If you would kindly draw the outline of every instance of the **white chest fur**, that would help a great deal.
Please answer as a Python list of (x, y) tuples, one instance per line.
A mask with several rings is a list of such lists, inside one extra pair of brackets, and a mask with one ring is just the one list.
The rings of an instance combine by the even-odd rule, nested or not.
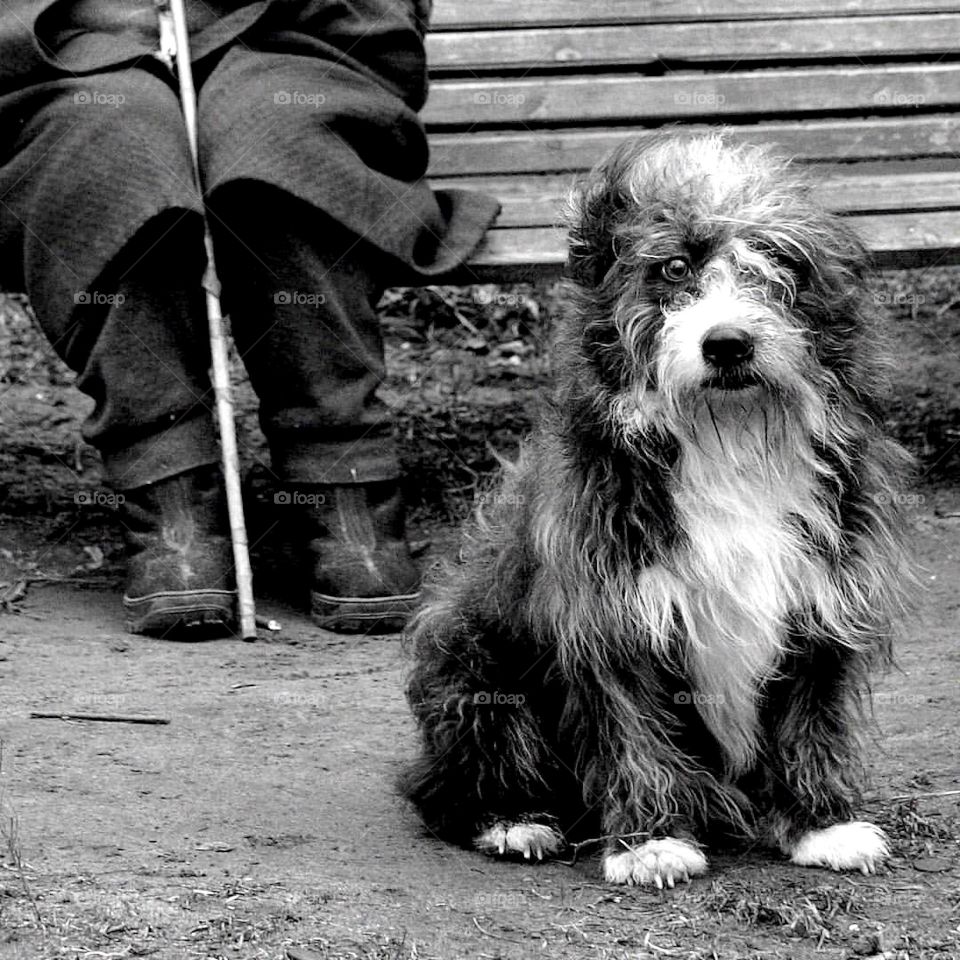
[(741, 422), (735, 428), (700, 430), (697, 442), (683, 444), (672, 493), (683, 540), (669, 559), (643, 572), (638, 581), (640, 609), (654, 636), (665, 638), (676, 617), (682, 625), (685, 668), (696, 708), (724, 750), (731, 774), (747, 768), (755, 756), (757, 735), (758, 684), (773, 672), (784, 645), (786, 619), (790, 610), (821, 596), (825, 573), (808, 551), (790, 515), (800, 515), (820, 528), (827, 521), (817, 499), (814, 471), (798, 447), (782, 443), (771, 452), (762, 433)]

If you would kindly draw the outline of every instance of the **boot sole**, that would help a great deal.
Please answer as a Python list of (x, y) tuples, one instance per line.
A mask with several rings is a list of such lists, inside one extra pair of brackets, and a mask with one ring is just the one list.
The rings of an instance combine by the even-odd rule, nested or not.
[(236, 592), (217, 590), (177, 591), (160, 592), (140, 598), (123, 597), (123, 604), (126, 615), (126, 629), (132, 633), (184, 641), (199, 641), (231, 633), (235, 620)]
[(334, 633), (381, 635), (401, 632), (415, 609), (420, 598), (419, 592), (409, 594), (383, 597), (345, 597), (333, 596), (311, 591), (311, 617), (315, 625)]

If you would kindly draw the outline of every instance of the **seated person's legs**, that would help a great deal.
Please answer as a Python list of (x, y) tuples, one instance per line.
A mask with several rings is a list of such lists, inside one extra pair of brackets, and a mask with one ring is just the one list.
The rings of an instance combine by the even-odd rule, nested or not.
[[(6, 200), (0, 206), (0, 244), (23, 269), (11, 282), (28, 292), (40, 325), (61, 356), (79, 374), (78, 384), (96, 403), (82, 433), (102, 454), (107, 482), (124, 495), (120, 512), (130, 556), (125, 602), (129, 628), (137, 632), (167, 633), (185, 621), (224, 620), (232, 616), (232, 563), (223, 531), (217, 445), (210, 415), (208, 340), (200, 280), (203, 268), (202, 226), (177, 96), (166, 82), (147, 70), (127, 69), (48, 85), (23, 98), (24, 125), (0, 174)], [(109, 91), (115, 105), (91, 102), (90, 90)]]
[(383, 0), (369, 8), (333, 7), (318, 38), (316, 22), (291, 23), (282, 36), (272, 34), (267, 20), (224, 55), (201, 86), (199, 104), (201, 156), (219, 271), (234, 336), (261, 403), (261, 423), (271, 449), (273, 471), (284, 484), (315, 493), (302, 519), (312, 568), (311, 608), (316, 623), (334, 630), (372, 632), (399, 629), (417, 601), (419, 577), (405, 540), (398, 463), (387, 409), (374, 393), (384, 374), (382, 342), (374, 305), (385, 284), (443, 272), (459, 262), (478, 241), (494, 213), (491, 201), (436, 197), (423, 179), (427, 163), (427, 140), (415, 110), (422, 102), (425, 73), (422, 48), (406, 3)]
[[(367, 5), (336, 5), (321, 20), (293, 5), (290, 24), (269, 16), (198, 63), (200, 158), (227, 301), (238, 343), (261, 401), (261, 419), (279, 478), (294, 487), (311, 489), (314, 508), (303, 517), (312, 569), (312, 609), (317, 622), (332, 629), (369, 632), (399, 628), (417, 595), (418, 577), (404, 537), (397, 462), (387, 410), (374, 394), (384, 372), (379, 328), (373, 305), (386, 282), (437, 277), (465, 259), (495, 215), (496, 202), (461, 190), (435, 196), (425, 181), (427, 142), (416, 111), (423, 103), (426, 76), (419, 24), (412, 6), (401, 0), (379, 0)], [(232, 583), (206, 369), (209, 359), (200, 279), (203, 265), (202, 223), (178, 97), (163, 66), (144, 55), (138, 67), (57, 79), (0, 99), (5, 123), (19, 111), (23, 122), (0, 167), (0, 264), (13, 263), (21, 276), (0, 281), (28, 293), (45, 332), (97, 404), (84, 434), (102, 453), (109, 482), (122, 492), (130, 565), (125, 605), (131, 630), (165, 634), (185, 624), (226, 621), (232, 614)], [(106, 26), (87, 16), (82, 26), (125, 34), (125, 18)]]
[(107, 300), (105, 307), (93, 302), (81, 315), (69, 359), (80, 372), (77, 385), (95, 400), (95, 409), (84, 426), (84, 437), (101, 450), (107, 482), (122, 494), (120, 512), (128, 554), (128, 574), (124, 600), (128, 629), (134, 632), (167, 635), (187, 627), (225, 624), (233, 620), (233, 558), (227, 528), (217, 443), (211, 413), (213, 398), (208, 376), (210, 357), (204, 298), (199, 281), (204, 267), (202, 223), (197, 214), (172, 211), (157, 216), (138, 232), (98, 279), (95, 300)]
[(285, 487), (314, 495), (300, 498), (303, 524), (313, 571), (311, 605), (315, 621), (331, 630), (368, 632), (400, 629), (417, 597), (418, 575), (405, 541), (398, 461), (389, 411), (374, 393), (385, 374), (379, 321), (373, 309), (390, 266), (385, 255), (306, 203), (269, 185), (243, 180), (220, 189), (210, 203), (219, 271), (235, 340), (261, 404), (260, 420), (270, 446), (273, 470)]

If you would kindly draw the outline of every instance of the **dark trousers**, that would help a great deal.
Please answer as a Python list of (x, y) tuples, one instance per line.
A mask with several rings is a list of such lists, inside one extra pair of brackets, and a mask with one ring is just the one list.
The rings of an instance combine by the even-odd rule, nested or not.
[[(387, 412), (373, 392), (384, 374), (380, 333), (373, 307), (385, 282), (415, 268), (446, 269), (472, 249), (492, 215), (489, 201), (472, 205), (448, 196), (442, 208), (422, 180), (427, 144), (415, 115), (393, 87), (305, 38), (309, 50), (257, 51), (245, 43), (197, 65), (201, 161), (223, 295), (237, 345), (261, 402), (261, 418), (277, 476), (290, 481), (344, 483), (392, 479), (399, 470)], [(204, 264), (200, 195), (194, 185), (180, 105), (168, 71), (148, 57), (135, 65), (25, 87), (0, 97), (6, 137), (0, 149), (0, 284), (28, 293), (45, 334), (79, 376), (79, 386), (96, 401), (83, 435), (102, 452), (108, 482), (128, 489), (217, 459), (204, 302), (200, 285)], [(278, 103), (279, 92), (325, 90), (317, 105)], [(422, 56), (402, 60), (422, 87)], [(355, 5), (329, 4), (349, 20)]]
[[(260, 423), (270, 446), (273, 472), (282, 480), (304, 483), (354, 483), (396, 478), (399, 470), (388, 410), (374, 393), (385, 373), (379, 321), (374, 311), (386, 269), (383, 254), (307, 204), (269, 185), (242, 180), (225, 186), (210, 200), (209, 213), (225, 313), (229, 313), (234, 340), (260, 402)], [(209, 347), (201, 279), (204, 263), (201, 219), (191, 211), (169, 210), (148, 221), (110, 265), (76, 311), (68, 338), (52, 338), (69, 364), (79, 372), (78, 386), (95, 400), (95, 409), (83, 428), (84, 437), (101, 451), (108, 481), (119, 489), (136, 487), (218, 459), (212, 416), (213, 396), (208, 377)]]

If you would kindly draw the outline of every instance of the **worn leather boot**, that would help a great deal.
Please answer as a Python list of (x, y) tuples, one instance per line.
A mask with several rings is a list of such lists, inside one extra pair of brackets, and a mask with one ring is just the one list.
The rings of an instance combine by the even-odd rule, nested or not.
[(419, 599), (420, 576), (411, 556), (404, 532), (404, 506), (398, 482), (388, 481), (347, 485), (300, 486), (290, 495), (300, 501), (309, 526), (309, 551), (314, 565), (311, 592), (311, 615), (317, 625), (332, 632), (379, 634), (400, 632)]
[(219, 468), (209, 464), (144, 486), (124, 491), (120, 511), (127, 550), (128, 577), (123, 602), (129, 632), (191, 641), (227, 632), (234, 621), (235, 601), (232, 548), (227, 532), (225, 502)]

